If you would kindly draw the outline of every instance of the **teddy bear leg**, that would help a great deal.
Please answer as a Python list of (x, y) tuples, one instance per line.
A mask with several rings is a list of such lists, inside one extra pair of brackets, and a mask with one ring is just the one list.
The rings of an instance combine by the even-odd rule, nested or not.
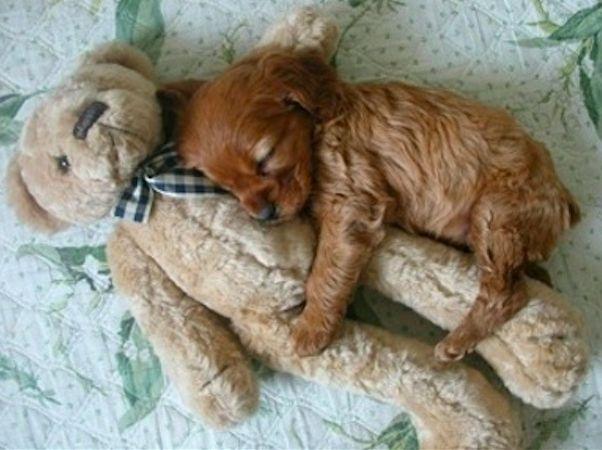
[[(556, 408), (566, 403), (578, 387), (585, 374), (588, 363), (588, 352), (582, 318), (569, 304), (562, 295), (539, 282), (526, 278), (525, 283), (527, 304), (509, 320), (476, 346), (475, 350), (492, 366), (509, 390), (520, 399), (539, 408)], [(362, 281), (391, 299), (407, 306), (447, 331), (456, 328), (472, 307), (479, 292), (479, 271), (472, 256), (426, 238), (410, 235), (399, 230), (389, 229), (386, 237), (367, 266)]]
[(520, 425), (506, 397), (491, 386), (479, 372), (462, 364), (445, 367), (434, 361), (432, 346), (367, 325), (345, 320), (339, 337), (321, 353), (315, 356), (301, 357), (295, 353), (291, 339), (292, 320), (282, 320), (272, 317), (249, 317), (235, 322), (235, 328), (243, 343), (264, 362), (274, 369), (290, 373), (311, 381), (364, 394), (383, 401), (403, 407), (410, 415), (416, 428), (421, 449), (519, 449), (522, 435)]
[(209, 424), (217, 428), (227, 427), (245, 419), (255, 410), (258, 402), (258, 387), (248, 361), (242, 351), (237, 338), (227, 327), (223, 319), (184, 293), (170, 280), (159, 266), (139, 248), (124, 228), (120, 226), (114, 232), (107, 247), (112, 276), (119, 293), (128, 298), (130, 309), (137, 322), (152, 345), (170, 379), (177, 387), (184, 401)]

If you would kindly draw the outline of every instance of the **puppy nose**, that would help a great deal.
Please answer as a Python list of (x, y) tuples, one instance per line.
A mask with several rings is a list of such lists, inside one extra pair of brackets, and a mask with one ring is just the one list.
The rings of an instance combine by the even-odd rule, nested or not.
[(267, 203), (261, 210), (257, 216), (257, 219), (264, 221), (268, 221), (273, 220), (277, 218), (277, 210), (276, 206), (272, 203)]

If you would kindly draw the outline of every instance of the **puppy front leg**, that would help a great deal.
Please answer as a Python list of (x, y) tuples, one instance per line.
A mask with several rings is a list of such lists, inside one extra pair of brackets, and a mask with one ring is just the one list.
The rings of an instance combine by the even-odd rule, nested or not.
[(364, 267), (371, 255), (373, 250), (384, 237), (381, 214), (377, 214), (375, 218), (365, 211), (346, 211), (343, 207), (338, 213), (335, 206), (334, 211), (321, 219), (317, 251), (306, 285), (306, 305), (293, 330), (293, 337), (297, 354), (304, 356), (315, 354), (324, 349), (333, 339), (340, 326), (353, 290)]

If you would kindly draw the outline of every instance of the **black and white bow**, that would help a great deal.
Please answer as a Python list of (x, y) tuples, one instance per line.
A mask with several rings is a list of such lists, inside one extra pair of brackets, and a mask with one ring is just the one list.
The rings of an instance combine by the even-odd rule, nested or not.
[(132, 220), (136, 222), (146, 222), (151, 212), (155, 192), (171, 197), (182, 198), (187, 198), (210, 194), (223, 194), (227, 192), (220, 188), (201, 173), (193, 169), (187, 169), (182, 166), (173, 143), (168, 143), (155, 152), (142, 162), (130, 184), (122, 193), (120, 198), (113, 211), (113, 216)]

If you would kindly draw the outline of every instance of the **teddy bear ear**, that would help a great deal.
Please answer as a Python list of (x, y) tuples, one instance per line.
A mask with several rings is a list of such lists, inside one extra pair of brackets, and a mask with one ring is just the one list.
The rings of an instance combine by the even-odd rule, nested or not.
[(6, 182), (8, 197), (8, 201), (15, 211), (17, 216), (21, 221), (35, 229), (49, 234), (57, 232), (67, 227), (67, 223), (55, 217), (39, 205), (30, 192), (21, 174), (21, 168), (18, 155), (14, 155), (8, 166)]
[(150, 81), (155, 81), (154, 68), (150, 59), (141, 51), (128, 44), (122, 42), (114, 41), (99, 46), (94, 49), (89, 51), (82, 56), (79, 61), (78, 68), (84, 68), (96, 64), (116, 64), (138, 72)]
[(301, 51), (311, 50), (319, 53), (328, 61), (336, 51), (340, 35), (340, 30), (334, 19), (312, 7), (302, 7), (289, 14), (271, 26), (265, 31), (256, 48), (268, 47), (278, 47), (284, 50)]

